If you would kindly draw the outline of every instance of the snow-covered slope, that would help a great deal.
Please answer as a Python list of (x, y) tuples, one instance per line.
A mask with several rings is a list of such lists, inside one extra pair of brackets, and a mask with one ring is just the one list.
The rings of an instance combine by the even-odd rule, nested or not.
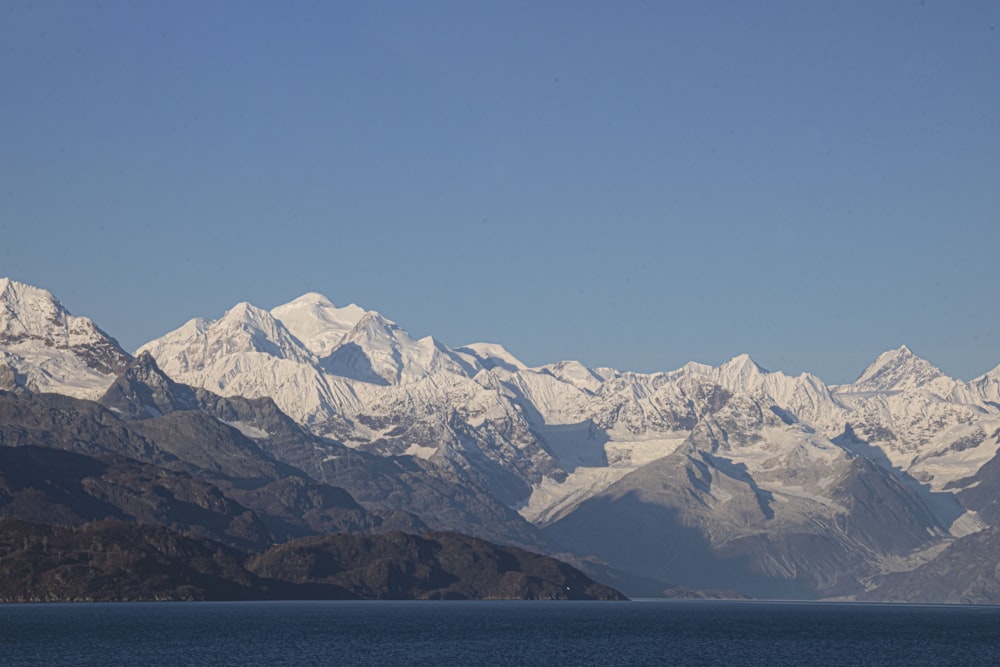
[(323, 369), (328, 373), (364, 382), (380, 384), (403, 384), (418, 381), (433, 373), (447, 372), (465, 375), (476, 370), (469, 367), (461, 356), (429, 337), (415, 341), (395, 323), (372, 311), (364, 314), (322, 361)]
[(8, 383), (38, 392), (55, 392), (82, 398), (97, 398), (102, 394), (128, 362), (130, 358), (117, 342), (97, 327), (89, 318), (72, 316), (50, 292), (3, 277), (0, 281), (0, 367), (8, 367)]
[(668, 375), (673, 379), (684, 377), (696, 377), (705, 379), (733, 393), (759, 394), (765, 397), (784, 412), (783, 418), (818, 426), (836, 425), (842, 418), (843, 406), (819, 378), (809, 373), (803, 373), (796, 377), (789, 376), (779, 371), (774, 372), (763, 369), (744, 353), (716, 367), (694, 363), (690, 363)]
[(996, 407), (1000, 408), (1000, 366), (997, 367), (973, 380), (969, 384), (970, 390), (974, 392), (981, 400), (992, 404)]
[(475, 343), (456, 349), (455, 352), (460, 355), (471, 365), (485, 369), (502, 368), (514, 372), (528, 369), (525, 365), (505, 348), (501, 345), (492, 343)]

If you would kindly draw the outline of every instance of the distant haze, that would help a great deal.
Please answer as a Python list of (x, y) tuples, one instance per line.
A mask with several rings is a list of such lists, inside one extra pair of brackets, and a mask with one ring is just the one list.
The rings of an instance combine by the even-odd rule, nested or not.
[(453, 347), (480, 341), (499, 342), (530, 366), (571, 358), (586, 364), (641, 371), (671, 370), (693, 360), (716, 365), (743, 352), (771, 370), (814, 373), (829, 383), (851, 382), (881, 352), (904, 345), (951, 376), (969, 380), (1000, 362), (1000, 311), (997, 307), (1000, 169), (1000, 4), (995, 2), (789, 3), (348, 3), (290, 6), (274, 3), (80, 3), (10, 3), (0, 24), (3, 142), (0, 170), (0, 275), (49, 289), (75, 314), (92, 318), (130, 351), (198, 316), (214, 319), (241, 300), (269, 309), (312, 291), (382, 313), (418, 338), (430, 334)]

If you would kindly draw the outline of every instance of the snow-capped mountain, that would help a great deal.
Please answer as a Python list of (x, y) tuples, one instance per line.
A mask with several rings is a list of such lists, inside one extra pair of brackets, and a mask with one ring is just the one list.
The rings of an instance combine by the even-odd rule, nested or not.
[(492, 343), (474, 343), (454, 350), (472, 365), (477, 365), (482, 368), (488, 370), (498, 367), (510, 371), (526, 370), (526, 366), (505, 348), (501, 345)]
[(341, 308), (336, 306), (326, 297), (317, 293), (308, 293), (288, 303), (272, 309), (271, 315), (285, 326), (312, 354), (321, 359), (329, 355), (342, 341), (345, 335), (355, 327), (365, 314), (365, 310), (354, 304)]
[(354, 305), (339, 309), (323, 296), (309, 293), (268, 313), (243, 303), (212, 324), (199, 319), (145, 347), (167, 373), (178, 380), (227, 395), (270, 396), (285, 411), (321, 435), (335, 437), (354, 447), (387, 455), (456, 458), (467, 468), (484, 465), (520, 479), (519, 484), (503, 483), (505, 498), (533, 521), (550, 521), (643, 465), (672, 454), (699, 422), (734, 395), (748, 395), (768, 406), (786, 424), (802, 424), (857, 455), (865, 447), (876, 447), (878, 461), (937, 489), (968, 476), (995, 453), (987, 446), (954, 450), (954, 442), (974, 442), (984, 418), (988, 427), (996, 410), (978, 397), (983, 391), (953, 380), (905, 347), (881, 355), (852, 385), (831, 388), (808, 372), (795, 377), (763, 369), (744, 354), (716, 367), (693, 363), (668, 373), (642, 374), (589, 368), (570, 360), (530, 369), (499, 345), (476, 344), (453, 350), (429, 337), (416, 341), (392, 320)]
[[(530, 368), (499, 344), (478, 343), (452, 349), (429, 336), (418, 340), (383, 315), (352, 304), (342, 308), (312, 292), (268, 312), (243, 302), (213, 321), (198, 318), (141, 348), (171, 380), (229, 397), (268, 398), (311, 433), (384, 460), (406, 483), (373, 482), (369, 475), (323, 446), (299, 447), (290, 462), (376, 506), (405, 511), (422, 479), (429, 493), (420, 493), (419, 511), (426, 524), (481, 531), (483, 518), (492, 515), (523, 543), (525, 519), (550, 540), (581, 556), (595, 555), (634, 574), (664, 580), (703, 585), (721, 572), (730, 572), (732, 585), (764, 593), (781, 589), (797, 595), (847, 594), (882, 574), (913, 566), (944, 541), (980, 530), (993, 519), (982, 516), (982, 483), (992, 487), (995, 476), (979, 474), (1000, 457), (1000, 367), (968, 383), (954, 380), (904, 346), (880, 355), (851, 385), (829, 386), (813, 375), (766, 371), (745, 354), (715, 367), (692, 362), (676, 370), (644, 374), (563, 361)], [(120, 404), (154, 415), (158, 405), (183, 404), (154, 373), (143, 390), (142, 363), (135, 363)], [(22, 376), (42, 371), (24, 362), (13, 369)], [(55, 335), (41, 319), (34, 340)], [(0, 353), (9, 357), (18, 350), (5, 342)], [(438, 503), (450, 519), (432, 516)]]
[(970, 382), (969, 385), (973, 392), (982, 400), (1000, 408), (1000, 366), (997, 367)]
[(269, 312), (245, 303), (236, 305), (217, 320), (193, 319), (174, 331), (139, 348), (137, 354), (148, 353), (153, 356), (162, 370), (177, 381), (210, 390), (224, 396), (243, 396), (248, 398), (271, 397), (286, 413), (305, 424), (329, 418), (334, 413), (336, 404), (351, 400), (349, 388), (337, 383), (331, 383), (319, 367), (318, 359), (278, 320)]
[(461, 357), (429, 336), (416, 341), (395, 323), (372, 311), (364, 314), (322, 361), (322, 367), (328, 373), (364, 382), (380, 384), (404, 384), (418, 381), (434, 373), (443, 372), (465, 375), (474, 369), (463, 363)]
[(868, 366), (851, 386), (849, 391), (856, 393), (869, 392), (879, 392), (883, 393), (918, 388), (946, 377), (942, 371), (916, 355), (904, 345), (897, 349), (887, 351), (878, 356), (874, 362)]
[[(241, 303), (216, 321), (196, 320), (139, 349), (152, 355), (162, 370), (176, 380), (227, 396), (271, 397), (284, 412), (312, 428), (316, 434), (337, 439), (350, 446), (386, 456), (409, 455), (445, 463), (511, 505), (530, 494), (530, 485), (558, 468), (530, 430), (518, 406), (511, 403), (500, 388), (486, 388), (471, 378), (482, 369), (474, 351), (457, 352), (428, 337), (416, 341), (396, 324), (374, 312), (364, 312), (349, 329), (345, 326), (361, 309), (338, 309), (319, 295), (308, 295), (268, 312)], [(320, 350), (329, 350), (325, 357), (318, 357), (274, 315), (291, 315), (294, 328)]]
[(855, 383), (834, 388), (833, 396), (844, 407), (843, 420), (846, 427), (838, 440), (854, 451), (873, 456), (885, 465), (902, 471), (918, 483), (935, 492), (941, 491), (972, 475), (997, 453), (997, 447), (985, 439), (984, 434), (1000, 426), (1000, 410), (983, 395), (989, 388), (988, 381), (964, 383), (951, 378), (906, 347), (882, 353), (861, 375)]
[(155, 357), (176, 359), (176, 372), (183, 373), (201, 370), (220, 358), (233, 357), (249, 354), (285, 360), (300, 364), (313, 362), (312, 355), (288, 330), (285, 326), (268, 312), (244, 302), (236, 305), (215, 322), (209, 322), (200, 318), (192, 319), (175, 332), (141, 348), (139, 352), (148, 351)]
[(49, 291), (0, 277), (0, 370), (1, 379), (6, 375), (8, 388), (20, 387), (35, 392), (55, 392), (82, 398), (98, 398), (128, 362), (130, 358), (115, 340), (102, 331), (89, 318), (73, 316)]

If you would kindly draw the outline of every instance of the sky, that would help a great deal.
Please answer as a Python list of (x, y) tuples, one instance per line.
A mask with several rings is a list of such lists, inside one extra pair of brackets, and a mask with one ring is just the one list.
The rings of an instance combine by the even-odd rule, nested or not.
[(130, 351), (198, 316), (215, 319), (241, 300), (269, 309), (310, 291), (378, 311), (418, 337), (430, 334), (451, 347), (479, 341), (499, 342), (530, 366), (574, 358), (590, 366), (647, 372), (677, 368), (691, 360), (715, 365), (744, 352), (771, 370), (814, 373), (829, 383), (851, 382), (880, 352), (905, 345), (955, 378), (970, 379), (1000, 365), (1000, 4), (994, 1), (772, 2), (476, 2), (37, 2), (1, 0), (0, 5), (0, 275), (49, 289), (75, 314), (89, 316)]

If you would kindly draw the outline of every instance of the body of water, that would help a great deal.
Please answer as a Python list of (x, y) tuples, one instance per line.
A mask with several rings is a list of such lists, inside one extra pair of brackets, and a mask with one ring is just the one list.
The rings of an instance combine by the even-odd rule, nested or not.
[(581, 665), (594, 664), (763, 665), (1000, 664), (1000, 607), (694, 601), (572, 602), (375, 602), (144, 603), (44, 604), (0, 605), (0, 665), (443, 665)]

